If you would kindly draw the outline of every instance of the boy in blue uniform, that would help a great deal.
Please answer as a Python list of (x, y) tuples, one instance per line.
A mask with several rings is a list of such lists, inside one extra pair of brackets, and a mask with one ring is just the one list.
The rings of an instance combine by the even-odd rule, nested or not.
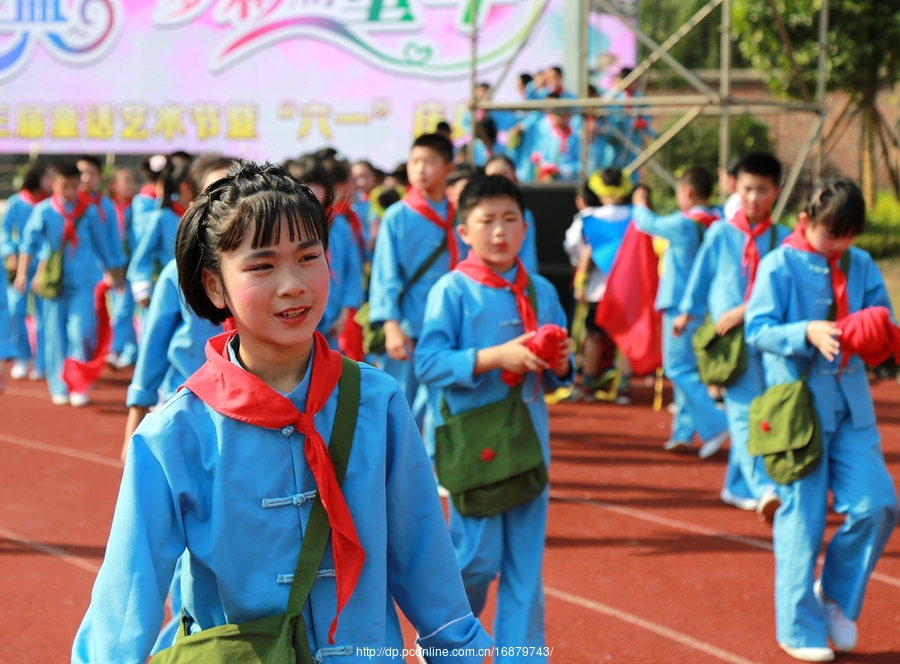
[(633, 193), (633, 218), (637, 227), (646, 233), (666, 239), (669, 243), (664, 259), (664, 269), (656, 300), (656, 307), (663, 315), (663, 364), (666, 376), (672, 381), (675, 401), (678, 411), (673, 417), (671, 436), (663, 449), (670, 450), (690, 448), (695, 432), (704, 441), (699, 452), (700, 458), (708, 458), (723, 446), (728, 437), (727, 418), (710, 397), (705, 386), (701, 381), (691, 339), (700, 321), (693, 321), (679, 337), (672, 335), (672, 329), (693, 262), (706, 231), (718, 217), (708, 204), (713, 184), (711, 175), (703, 168), (695, 167), (687, 170), (680, 179), (676, 191), (676, 201), (681, 211), (665, 216), (659, 216), (649, 210), (647, 191), (641, 187)]
[[(520, 256), (527, 271), (531, 274), (537, 274), (539, 270), (536, 237), (537, 231), (533, 213), (526, 207), (524, 211), (524, 219), (527, 225), (525, 239), (520, 252)], [(484, 171), (486, 175), (502, 175), (514, 183), (518, 184), (515, 165), (507, 155), (495, 155), (487, 161)]]
[[(101, 162), (95, 157), (90, 155), (81, 155), (76, 163), (81, 174), (81, 189), (86, 193), (97, 208), (107, 241), (110, 254), (116, 256), (116, 261), (127, 265), (127, 258), (125, 254), (125, 227), (120, 228), (119, 219), (119, 210), (116, 203), (100, 191), (103, 177)], [(110, 352), (116, 354), (109, 358), (111, 364), (116, 365), (121, 351), (123, 362), (118, 365), (120, 369), (133, 363), (137, 352), (137, 341), (133, 324), (134, 302), (131, 292), (113, 293), (112, 299), (113, 309), (112, 323), (113, 337)], [(130, 216), (130, 209), (122, 211), (125, 217)], [(123, 322), (123, 315), (128, 318)]]
[[(413, 625), (431, 664), (477, 664), (491, 642), (468, 606), (438, 498), (430, 487), (431, 470), (408, 406), (395, 381), (379, 370), (342, 360), (315, 329), (326, 307), (329, 282), (326, 215), (310, 190), (292, 179), (282, 167), (242, 164), (200, 196), (179, 227), (177, 262), (180, 286), (192, 311), (218, 325), (230, 314), (238, 333), (217, 336), (207, 345), (207, 362), (166, 406), (142, 421), (130, 443), (105, 559), (95, 583), (91, 604), (73, 644), (72, 662), (145, 662), (163, 621), (163, 602), (178, 559), (182, 558), (183, 606), (191, 634), (285, 613), (301, 549), (315, 533), (314, 520), (324, 508), (332, 533), (314, 559), (315, 580), (302, 602), (303, 632), (315, 662), (402, 662), (403, 638), (395, 606), (399, 606)], [(322, 433), (333, 430), (346, 371), (359, 389), (350, 403), (357, 415), (341, 484)], [(473, 656), (444, 655), (459, 648), (472, 650)]]
[(154, 269), (166, 265), (174, 256), (174, 244), (179, 221), (192, 201), (195, 194), (195, 185), (190, 177), (190, 166), (186, 164), (175, 165), (171, 161), (163, 171), (161, 178), (163, 185), (158, 208), (149, 213), (143, 221), (143, 227), (138, 230), (138, 244), (132, 255), (128, 268), (127, 277), (130, 282), (135, 301), (144, 308), (149, 304)]
[[(712, 226), (706, 234), (693, 265), (680, 307), (681, 314), (673, 323), (673, 335), (681, 335), (692, 319), (701, 319), (708, 314), (716, 324), (716, 334), (723, 335), (744, 323), (744, 315), (760, 258), (782, 242), (789, 229), (771, 223), (771, 210), (780, 193), (781, 165), (774, 156), (764, 153), (755, 153), (745, 157), (738, 168), (737, 187), (742, 206), (733, 219)], [(778, 500), (773, 484), (767, 475), (760, 459), (752, 457), (747, 453), (749, 405), (751, 401), (765, 390), (761, 355), (751, 346), (747, 351), (747, 369), (738, 379), (727, 387), (725, 401), (731, 443), (727, 470), (721, 495), (724, 502), (745, 510), (756, 510), (762, 519), (769, 521), (777, 508)]]
[[(573, 380), (574, 370), (565, 333), (556, 350), (558, 359), (552, 366), (526, 345), (541, 324), (566, 325), (566, 319), (554, 287), (539, 275), (528, 275), (518, 256), (525, 234), (522, 195), (514, 184), (502, 176), (488, 176), (471, 180), (461, 195), (459, 235), (471, 249), (470, 255), (453, 271), (439, 279), (428, 295), (424, 323), (415, 358), (417, 376), (430, 388), (441, 392), (441, 401), (452, 416), (500, 401), (511, 395), (510, 383), (525, 377), (519, 388), (546, 467), (550, 461), (548, 413), (542, 387), (551, 392)], [(472, 609), (477, 615), (483, 609), (489, 584), (500, 574), (494, 637), (499, 650), (493, 655), (496, 662), (520, 661), (524, 658), (502, 652), (504, 646), (525, 646), (538, 648), (526, 661), (545, 662), (541, 568), (549, 496), (546, 487), (535, 496), (493, 516), (462, 516), (455, 501), (450, 504), (450, 532)], [(492, 446), (500, 445), (490, 438), (464, 441), (481, 449), (481, 460), (494, 463)], [(436, 422), (439, 427), (445, 422), (439, 411)]]
[[(50, 193), (53, 179), (53, 170), (44, 160), (37, 160), (29, 164), (20, 192), (9, 197), (0, 235), (0, 255), (9, 278), (8, 287), (5, 281), (3, 287), (7, 292), (10, 318), (10, 339), (16, 350), (10, 375), (15, 381), (28, 377), (34, 380), (43, 378), (45, 374), (44, 353), (44, 323), (42, 299), (33, 294), (33, 308), (36, 330), (36, 345), (32, 354), (26, 322), (30, 290), (20, 294), (11, 284), (16, 275), (18, 255), (24, 235), (24, 228), (35, 205), (47, 198)], [(35, 262), (30, 268), (28, 278), (29, 284), (38, 266)], [(29, 363), (33, 356), (33, 366), (29, 373)]]
[(26, 225), (19, 256), (15, 288), (21, 294), (29, 287), (28, 273), (31, 262), (35, 257), (40, 261), (34, 280), (38, 280), (52, 251), (62, 251), (62, 284), (58, 296), (44, 301), (47, 379), (52, 401), (58, 405), (84, 406), (89, 400), (87, 394), (69, 392), (61, 376), (65, 357), (86, 361), (93, 355), (97, 323), (94, 305), (94, 289), (100, 275), (99, 264), (111, 272), (117, 287), (122, 287), (124, 266), (121, 254), (115, 255), (110, 251), (105, 231), (96, 208), (79, 189), (80, 173), (73, 163), (56, 164), (53, 185), (53, 196), (35, 207)]
[(7, 366), (10, 360), (14, 359), (16, 354), (15, 345), (12, 340), (12, 333), (11, 318), (7, 300), (7, 288), (0, 288), (0, 395), (4, 392), (6, 388), (8, 379), (7, 372)]
[[(778, 486), (781, 505), (775, 516), (773, 537), (776, 566), (775, 587), (777, 642), (792, 656), (803, 661), (829, 661), (835, 657), (826, 640), (838, 651), (852, 651), (857, 643), (856, 621), (860, 613), (867, 583), (898, 519), (898, 507), (894, 483), (885, 465), (864, 363), (859, 356), (842, 353), (840, 331), (832, 321), (870, 307), (892, 307), (881, 274), (868, 253), (850, 245), (865, 223), (865, 204), (858, 186), (847, 180), (830, 180), (816, 189), (789, 240), (762, 260), (747, 312), (747, 337), (750, 344), (763, 353), (767, 387), (798, 380), (804, 373), (821, 429), (823, 447), (822, 458), (810, 473), (792, 483)], [(827, 547), (820, 580), (814, 578), (824, 536), (829, 490), (834, 494), (834, 510), (846, 518)], [(849, 251), (849, 264), (841, 256)]]
[[(411, 406), (415, 403), (419, 385), (412, 362), (413, 352), (421, 332), (427, 294), (438, 278), (454, 267), (458, 261), (460, 250), (454, 229), (455, 211), (445, 195), (447, 178), (454, 169), (452, 143), (444, 136), (437, 134), (424, 134), (414, 141), (407, 167), (411, 188), (404, 199), (388, 208), (381, 221), (376, 240), (369, 291), (370, 321), (374, 324), (382, 323), (385, 335), (386, 357), (382, 357), (383, 369), (398, 381)], [(411, 279), (423, 265), (443, 245), (443, 249), (423, 275), (413, 284)]]

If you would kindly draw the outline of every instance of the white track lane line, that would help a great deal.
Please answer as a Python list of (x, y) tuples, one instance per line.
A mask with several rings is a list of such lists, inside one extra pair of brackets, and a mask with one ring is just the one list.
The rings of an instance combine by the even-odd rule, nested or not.
[(31, 388), (33, 389), (12, 386), (10, 385), (4, 393), (11, 396), (35, 398), (49, 402), (50, 400), (50, 393), (45, 389)]
[(63, 455), (119, 469), (124, 466), (121, 461), (71, 448), (32, 440), (0, 433), (0, 442), (17, 445), (31, 449)]
[(585, 608), (592, 611), (606, 615), (636, 626), (660, 636), (724, 661), (734, 664), (757, 664), (752, 661), (687, 635), (604, 604), (597, 602), (566, 592), (545, 586), (544, 593), (559, 600)]
[[(625, 516), (669, 527), (674, 529), (726, 540), (769, 551), (773, 551), (773, 545), (768, 541), (733, 534), (661, 516), (655, 514), (594, 499), (589, 497), (579, 498), (555, 491), (550, 491), (550, 497), (562, 501), (592, 506)], [(900, 579), (876, 572), (870, 578), (895, 587), (900, 588)], [(822, 562), (821, 555), (818, 562)]]
[(0, 526), (0, 537), (27, 547), (61, 560), (93, 574), (97, 574), (101, 566), (91, 562), (83, 558), (69, 554), (62, 549), (41, 543), (32, 541)]

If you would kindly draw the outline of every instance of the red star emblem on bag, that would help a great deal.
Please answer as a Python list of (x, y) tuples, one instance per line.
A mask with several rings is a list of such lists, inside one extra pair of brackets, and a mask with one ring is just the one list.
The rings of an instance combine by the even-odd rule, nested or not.
[(482, 460), (489, 463), (496, 457), (496, 453), (490, 448), (484, 448), (481, 452), (481, 456)]
[(763, 421), (760, 425), (761, 430), (765, 433), (769, 433), (771, 430), (771, 426), (768, 421)]

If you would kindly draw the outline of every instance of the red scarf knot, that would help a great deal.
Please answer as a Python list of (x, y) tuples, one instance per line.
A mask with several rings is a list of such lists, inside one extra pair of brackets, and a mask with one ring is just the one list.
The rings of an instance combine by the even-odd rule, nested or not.
[(445, 232), (450, 260), (450, 270), (454, 269), (459, 261), (459, 251), (454, 230), (454, 224), (456, 213), (453, 204), (448, 201), (446, 220), (440, 218), (418, 189), (410, 187), (402, 202), (415, 212), (426, 218), (430, 222), (441, 228)]
[[(461, 272), (478, 283), (493, 288), (511, 290), (515, 298), (516, 308), (521, 318), (525, 333), (538, 332), (525, 344), (531, 351), (553, 366), (559, 361), (558, 351), (559, 343), (568, 336), (564, 330), (562, 338), (558, 338), (558, 332), (550, 330), (558, 326), (545, 325), (538, 329), (536, 314), (529, 298), (527, 288), (530, 279), (520, 259), (516, 258), (517, 273), (514, 282), (509, 282), (498, 274), (474, 254), (470, 254), (456, 266), (455, 270)], [(521, 374), (503, 371), (500, 379), (511, 388), (515, 386), (524, 379)], [(552, 340), (548, 344), (548, 339), (556, 338), (556, 349), (552, 349)], [(538, 371), (538, 384), (542, 372)], [(555, 357), (556, 362), (551, 362)]]
[(742, 266), (748, 278), (748, 282), (744, 297), (745, 301), (749, 299), (754, 284), (759, 263), (761, 259), (755, 240), (772, 227), (771, 218), (769, 217), (751, 227), (743, 209), (740, 209), (729, 222), (747, 236), (745, 243), (742, 260)]
[(87, 211), (91, 203), (89, 196), (83, 192), (79, 192), (78, 196), (74, 204), (71, 212), (67, 211), (65, 202), (60, 195), (54, 194), (51, 198), (51, 206), (64, 220), (63, 236), (61, 245), (61, 249), (70, 244), (73, 249), (77, 249), (78, 245), (78, 238), (76, 233), (75, 222), (83, 216)]
[[(840, 266), (842, 254), (825, 256), (830, 268), (830, 276), (832, 288), (834, 294), (836, 321), (840, 321), (849, 315), (849, 302), (847, 292), (847, 279)], [(793, 232), (784, 240), (783, 244), (801, 251), (821, 255), (809, 242), (805, 235), (806, 225), (801, 222), (796, 225)], [(850, 353), (844, 353), (841, 365), (842, 369), (849, 359)]]
[(311, 375), (305, 412), (300, 412), (288, 398), (274, 390), (256, 376), (235, 365), (230, 359), (228, 347), (235, 333), (229, 332), (209, 339), (206, 348), (207, 362), (184, 385), (211, 408), (221, 415), (267, 429), (282, 429), (291, 423), (300, 434), (305, 434), (304, 453), (317, 485), (317, 489), (332, 529), (331, 535), (337, 591), (337, 613), (329, 629), (329, 643), (333, 644), (339, 616), (354, 590), (361, 574), (365, 556), (348, 506), (336, 477), (335, 470), (323, 437), (315, 428), (314, 417), (325, 405), (339, 382), (343, 366), (340, 354), (330, 349), (323, 335), (315, 331)]

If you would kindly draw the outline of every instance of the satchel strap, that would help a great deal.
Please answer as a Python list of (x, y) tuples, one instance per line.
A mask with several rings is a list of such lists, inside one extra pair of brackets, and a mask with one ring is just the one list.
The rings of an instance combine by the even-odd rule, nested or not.
[[(338, 402), (329, 447), (329, 453), (334, 466), (338, 483), (342, 484), (345, 475), (357, 421), (360, 397), (360, 369), (358, 363), (344, 357), (342, 374), (340, 379)], [(306, 528), (291, 589), (287, 613), (300, 614), (316, 577), (331, 531), (326, 512), (319, 493), (317, 493)]]
[(448, 248), (446, 235), (438, 245), (419, 267), (406, 285), (399, 294), (398, 305), (402, 302), (406, 292), (410, 290), (414, 284), (418, 282), (434, 264), (437, 260)]

